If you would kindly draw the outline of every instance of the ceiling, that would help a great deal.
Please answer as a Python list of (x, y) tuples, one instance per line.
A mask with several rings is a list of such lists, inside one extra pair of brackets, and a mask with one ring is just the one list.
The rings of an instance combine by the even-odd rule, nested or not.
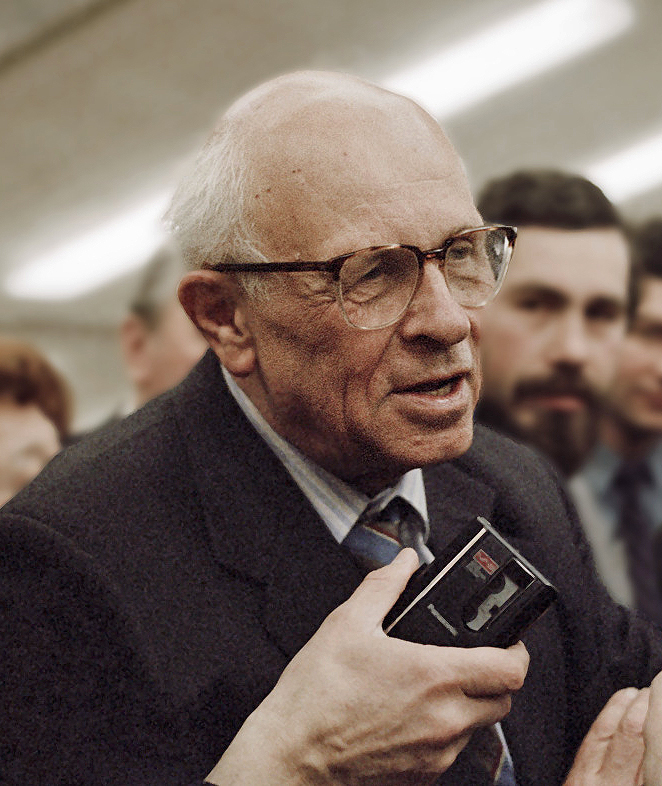
[[(378, 82), (428, 52), (441, 48), (492, 22), (535, 4), (516, 0), (165, 0), (4, 0), (0, 5), (0, 114), (2, 121), (0, 152), (0, 323), (15, 331), (66, 330), (72, 353), (76, 351), (76, 330), (99, 331), (116, 327), (136, 279), (130, 274), (89, 295), (55, 303), (11, 299), (2, 290), (2, 281), (11, 270), (133, 205), (169, 189), (221, 109), (248, 88), (277, 73), (299, 68), (326, 68), (349, 71)], [(486, 100), (444, 124), (467, 164), (470, 178), (476, 189), (489, 177), (523, 166), (556, 166), (572, 169), (624, 147), (653, 129), (662, 129), (662, 4), (657, 0), (629, 0), (635, 11), (635, 25), (609, 44)], [(662, 186), (620, 205), (628, 217), (639, 220), (662, 212)], [(504, 40), (504, 58), (513, 44)]]

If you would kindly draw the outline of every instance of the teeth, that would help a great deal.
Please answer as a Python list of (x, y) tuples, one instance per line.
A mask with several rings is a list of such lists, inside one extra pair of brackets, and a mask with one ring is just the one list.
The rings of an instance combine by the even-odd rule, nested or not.
[(434, 387), (430, 385), (423, 385), (411, 388), (411, 392), (425, 393), (430, 395), (443, 396), (450, 392), (455, 382), (455, 379), (451, 379), (438, 387)]
[(444, 396), (450, 393), (460, 378), (460, 375), (449, 378), (443, 383), (440, 382), (435, 388), (435, 382), (423, 383), (417, 385), (413, 385), (408, 388), (402, 388), (399, 392), (406, 393), (414, 393), (438, 396)]
[(451, 390), (453, 385), (453, 381), (450, 381), (433, 391), (434, 395), (442, 396), (448, 394)]

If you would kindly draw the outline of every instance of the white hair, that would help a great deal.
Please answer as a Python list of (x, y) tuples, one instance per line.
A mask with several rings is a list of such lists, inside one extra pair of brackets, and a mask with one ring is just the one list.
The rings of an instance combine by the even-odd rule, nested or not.
[[(231, 125), (224, 119), (207, 141), (195, 160), (192, 167), (177, 187), (165, 217), (171, 233), (179, 245), (187, 269), (196, 270), (223, 262), (261, 262), (268, 261), (259, 248), (259, 242), (252, 224), (248, 219), (246, 210), (247, 166), (244, 150)], [(237, 276), (247, 294), (255, 294), (264, 289), (264, 276), (247, 273)]]

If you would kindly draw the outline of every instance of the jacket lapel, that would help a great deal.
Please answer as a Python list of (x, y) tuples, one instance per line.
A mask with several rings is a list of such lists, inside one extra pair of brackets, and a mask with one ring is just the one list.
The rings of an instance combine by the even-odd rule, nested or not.
[(182, 428), (186, 429), (189, 454), (206, 519), (212, 549), (219, 563), (229, 570), (239, 572), (263, 588), (264, 596), (263, 622), (273, 641), (291, 658), (313, 634), (330, 611), (346, 600), (363, 576), (343, 547), (337, 544), (325, 525), (276, 456), (247, 420), (228, 390), (216, 357), (210, 352), (186, 381), (185, 402), (181, 410)]
[(473, 478), (453, 464), (436, 465), (424, 471), (427, 504), (430, 523), (430, 535), (433, 551), (439, 551), (460, 533), (462, 529), (479, 515), (491, 520), (493, 513), (495, 493), (492, 488)]

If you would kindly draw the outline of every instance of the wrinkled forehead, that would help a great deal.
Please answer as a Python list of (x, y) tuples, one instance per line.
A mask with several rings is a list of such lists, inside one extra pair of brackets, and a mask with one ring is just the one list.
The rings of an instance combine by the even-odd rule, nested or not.
[(426, 211), (440, 210), (434, 204), (447, 193), (449, 203), (456, 204), (460, 213), (473, 204), (461, 160), (437, 123), (414, 102), (357, 79), (335, 75), (300, 75), (257, 92), (233, 107), (228, 118), (241, 126), (242, 143), (248, 162), (248, 208), (251, 222), (274, 255), (304, 256), (328, 250), (328, 255), (348, 250), (336, 246), (345, 226), (350, 236), (358, 224), (375, 235), (364, 242), (416, 242), (412, 237), (383, 237), (382, 232), (406, 232), (389, 226), (393, 222), (427, 221)]

